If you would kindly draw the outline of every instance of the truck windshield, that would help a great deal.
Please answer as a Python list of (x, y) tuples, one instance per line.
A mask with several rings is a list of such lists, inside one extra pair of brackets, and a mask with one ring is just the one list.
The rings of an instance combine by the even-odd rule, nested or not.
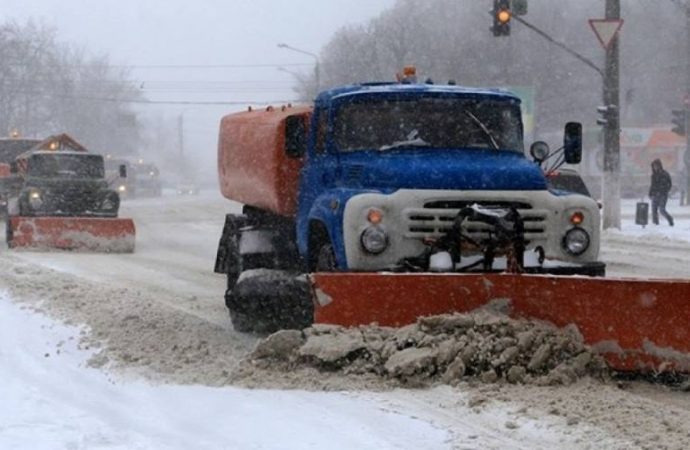
[(35, 177), (56, 178), (64, 177), (71, 178), (104, 178), (104, 166), (102, 157), (100, 155), (48, 154), (31, 156), (28, 167), (28, 174)]
[(523, 152), (522, 126), (519, 106), (503, 101), (470, 99), (462, 98), (422, 98), (416, 97), (412, 99), (399, 99), (348, 103), (339, 108), (335, 118), (334, 137), (338, 149), (342, 152), (365, 150), (388, 150), (406, 148), (482, 149), (496, 149)]

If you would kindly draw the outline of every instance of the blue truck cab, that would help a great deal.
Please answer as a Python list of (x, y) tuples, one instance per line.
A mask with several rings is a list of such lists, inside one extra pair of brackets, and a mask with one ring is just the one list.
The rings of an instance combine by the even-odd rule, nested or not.
[[(581, 195), (564, 195), (549, 191), (545, 177), (539, 165), (525, 156), (519, 98), (506, 91), (419, 84), (366, 84), (339, 88), (322, 93), (316, 100), (308, 140), (306, 160), (301, 174), (296, 222), (299, 254), (311, 261), (310, 268), (364, 271), (390, 270), (402, 259), (422, 252), (426, 240), (440, 237), (450, 226), (459, 209), (468, 205), (515, 206), (524, 218), (529, 248), (542, 247), (547, 259), (573, 263), (597, 261), (599, 247), (599, 208), (593, 200)], [(479, 236), (486, 228), (478, 224), (468, 232)], [(575, 224), (570, 222), (574, 213), (583, 218)], [(568, 232), (577, 228), (576, 236), (569, 237)]]
[[(322, 92), (315, 100), (308, 127), (299, 120), (285, 121), (285, 149), (291, 158), (301, 160), (294, 217), (281, 217), (249, 206), (242, 217), (229, 215), (220, 242), (215, 272), (228, 274), (227, 304), (237, 329), (255, 329), (246, 324), (257, 322), (257, 292), (264, 292), (264, 301), (269, 303), (277, 291), (291, 290), (274, 271), (269, 276), (267, 270), (300, 273), (326, 271), (401, 271), (401, 261), (425, 253), (430, 243), (444, 238), (455, 225), (459, 211), (479, 207), (489, 211), (513, 210), (519, 213), (526, 256), (525, 265), (539, 266), (541, 272), (593, 275), (603, 275), (603, 265), (597, 261), (599, 251), (600, 217), (598, 204), (586, 195), (550, 190), (540, 164), (525, 155), (520, 98), (506, 91), (445, 85), (395, 83), (374, 83), (345, 86)], [(568, 162), (578, 162), (581, 150), (581, 127), (566, 126), (563, 151)], [(462, 232), (467, 239), (478, 243), (495, 231), (490, 223), (464, 220)]]

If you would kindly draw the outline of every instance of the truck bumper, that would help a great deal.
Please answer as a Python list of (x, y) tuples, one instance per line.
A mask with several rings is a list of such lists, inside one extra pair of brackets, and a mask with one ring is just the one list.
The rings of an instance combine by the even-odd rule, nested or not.
[[(397, 265), (400, 260), (420, 255), (426, 248), (425, 239), (440, 239), (453, 225), (453, 221), (462, 207), (474, 204), (516, 208), (525, 223), (526, 251), (542, 247), (547, 259), (580, 265), (587, 264), (598, 260), (600, 214), (598, 206), (593, 199), (580, 195), (556, 196), (545, 190), (529, 191), (456, 191), (434, 190), (407, 190), (401, 189), (391, 194), (367, 193), (355, 196), (348, 200), (343, 215), (344, 244), (348, 271), (373, 271), (388, 270)], [(373, 225), (367, 219), (370, 209), (378, 209), (382, 214), (382, 221), (376, 226), (386, 232), (388, 245), (384, 251), (374, 255), (364, 251), (361, 240), (364, 231)], [(589, 237), (589, 247), (581, 255), (575, 256), (568, 253), (563, 246), (564, 235), (575, 226), (569, 221), (574, 212), (581, 212), (584, 220), (577, 226), (586, 231)], [(469, 222), (467, 234), (478, 242), (492, 230), (487, 224)]]

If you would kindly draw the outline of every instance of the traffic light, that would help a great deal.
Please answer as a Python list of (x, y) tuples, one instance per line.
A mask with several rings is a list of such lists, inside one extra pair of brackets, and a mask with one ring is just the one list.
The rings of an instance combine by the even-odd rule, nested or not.
[(672, 129), (673, 132), (681, 136), (685, 136), (686, 132), (687, 116), (686, 118), (687, 111), (684, 109), (673, 109), (672, 112), (672, 122), (674, 126)]
[(597, 107), (597, 112), (601, 116), (597, 118), (596, 123), (599, 125), (606, 127), (609, 123), (611, 119), (613, 114), (615, 114), (617, 108), (616, 105), (609, 105), (607, 106), (601, 106)]
[(494, 0), (494, 6), (491, 12), (493, 16), (493, 25), (491, 29), (495, 37), (496, 36), (506, 36), (510, 35), (510, 22), (512, 18), (511, 1), (509, 0)]

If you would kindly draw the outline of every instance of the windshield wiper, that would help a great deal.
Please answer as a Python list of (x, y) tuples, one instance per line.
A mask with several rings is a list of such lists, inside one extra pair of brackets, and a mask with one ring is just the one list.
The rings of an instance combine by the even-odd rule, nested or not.
[(406, 139), (402, 141), (397, 141), (391, 144), (380, 146), (379, 150), (383, 151), (396, 148), (405, 147), (427, 147), (431, 145), (431, 144), (420, 137), (417, 130), (412, 130), (406, 137)]
[(475, 116), (475, 115), (468, 111), (463, 112), (474, 121), (481, 129), (489, 139), (491, 144), (495, 150), (500, 149), (494, 137), (484, 123)]

